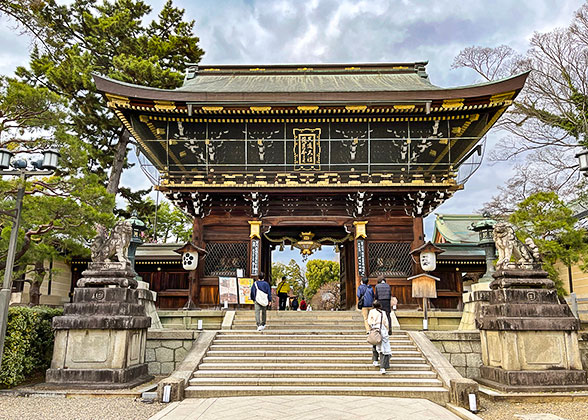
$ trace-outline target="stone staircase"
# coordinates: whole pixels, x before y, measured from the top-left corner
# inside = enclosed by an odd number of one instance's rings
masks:
[[[380,374],[379,368],[372,365],[371,348],[367,343],[361,314],[355,311],[327,312],[284,312],[268,311],[267,328],[262,332],[256,331],[253,311],[241,311],[236,314],[232,330],[219,331],[185,391],[187,397],[197,398],[231,396],[272,395],[355,395],[424,398],[443,405],[449,400],[449,394],[427,361],[405,332],[395,331],[391,337],[392,353],[391,366],[386,375]]]

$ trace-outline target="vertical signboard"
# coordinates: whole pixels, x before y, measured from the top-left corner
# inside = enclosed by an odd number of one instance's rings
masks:
[[[258,276],[259,274],[259,248],[260,244],[258,239],[252,239],[251,244],[251,275],[254,276]]]
[[[320,169],[320,159],[321,149],[320,142],[321,128],[315,128],[313,129],[293,129],[294,139],[294,156],[295,170],[316,170]]]
[[[366,275],[366,268],[365,245],[365,241],[362,239],[357,239],[357,255],[358,273],[360,278],[365,277]]]

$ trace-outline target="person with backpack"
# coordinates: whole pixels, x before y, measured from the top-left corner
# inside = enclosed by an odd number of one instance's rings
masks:
[[[379,365],[381,374],[385,374],[386,370],[390,368],[391,347],[388,333],[389,327],[388,320],[385,313],[382,309],[382,305],[376,299],[373,303],[373,309],[370,310],[368,317],[368,322],[370,326],[370,329],[375,329],[380,331],[381,341],[373,346],[373,364],[375,367]]]
[[[391,334],[391,287],[387,284],[384,276],[380,275],[377,279],[377,283],[375,287],[375,300],[379,301],[381,305],[382,309],[386,314],[388,320],[389,330],[389,334]]]
[[[290,290],[290,285],[287,281],[285,276],[283,276],[280,283],[278,284],[277,288],[277,292],[279,299],[279,305],[278,310],[282,311],[287,309],[286,308],[288,297]]]
[[[298,299],[295,295],[294,297],[292,297],[290,302],[290,306],[293,311],[295,311],[297,310],[299,306]]]
[[[307,304],[303,296],[301,302],[300,300],[299,309],[302,311],[306,311],[307,309]]]
[[[366,333],[369,334],[370,328],[368,321],[368,314],[372,306],[374,299],[374,295],[372,287],[368,284],[370,280],[366,277],[362,277],[362,284],[360,284],[357,290],[357,297],[358,299],[357,308],[362,311]]]
[[[267,309],[271,304],[272,299],[271,292],[271,287],[267,281],[265,281],[263,272],[261,272],[251,289],[251,300],[254,301],[255,311],[255,316],[257,327],[257,331],[261,331],[265,329],[267,313]]]

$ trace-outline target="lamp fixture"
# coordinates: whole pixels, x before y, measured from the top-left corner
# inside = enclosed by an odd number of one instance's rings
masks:
[[[10,162],[14,154],[10,151],[6,149],[0,149],[0,170],[4,170],[9,169],[10,165]]]

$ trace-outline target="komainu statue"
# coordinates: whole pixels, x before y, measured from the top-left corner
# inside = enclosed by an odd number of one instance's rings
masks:
[[[91,247],[91,257],[93,262],[110,262],[110,258],[115,255],[119,262],[131,263],[128,257],[128,249],[132,234],[132,225],[127,221],[120,221],[116,223],[109,236],[107,230],[103,225],[96,224],[96,229],[97,233],[93,240]]]
[[[505,222],[499,222],[494,226],[493,237],[498,253],[498,259],[496,265],[497,270],[512,268],[536,268],[541,262],[541,257],[538,248],[531,238],[527,238],[523,244],[516,235],[512,225]],[[510,262],[513,255],[516,261]]]

